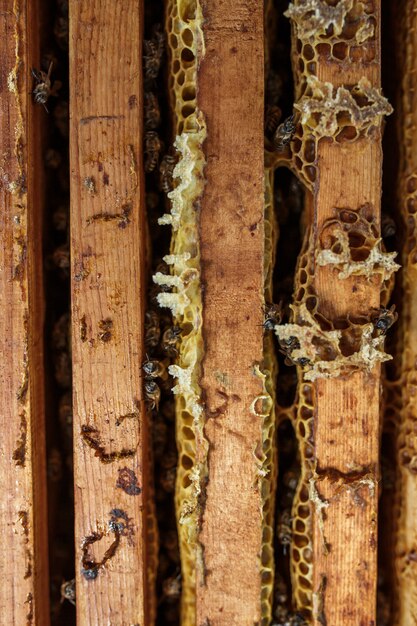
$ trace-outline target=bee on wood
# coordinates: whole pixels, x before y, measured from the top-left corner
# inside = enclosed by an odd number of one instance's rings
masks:
[[[276,304],[270,303],[266,303],[264,309],[264,317],[263,328],[267,331],[273,331],[276,325],[281,324],[283,314],[283,310],[282,303]]]
[[[60,81],[55,81],[52,86],[51,79],[51,75],[53,64],[51,61],[47,74],[41,70],[32,69],[32,74],[36,82],[35,88],[32,93],[33,94],[35,103],[42,104],[47,112],[46,102],[47,102],[50,96],[57,96],[57,92],[61,85]]]
[[[173,190],[173,173],[177,160],[173,155],[167,154],[163,158],[160,164],[159,170],[160,176],[160,186],[163,192],[167,194]]]
[[[381,307],[379,311],[372,316],[372,322],[376,331],[378,336],[385,335],[390,327],[395,323],[398,318],[398,315],[395,311],[395,304],[389,309]]]
[[[166,364],[156,359],[151,359],[147,358],[144,362],[142,366],[145,375],[145,379],[152,379],[157,378],[166,379],[168,375],[166,367]]]
[[[145,392],[145,402],[149,410],[153,411],[157,411],[158,409],[161,396],[161,392],[159,387],[157,383],[153,380],[145,380],[144,388]]]
[[[158,345],[160,338],[160,321],[159,316],[157,312],[153,310],[148,310],[145,314],[145,345],[148,349],[152,350]]]
[[[173,602],[179,599],[181,592],[181,575],[179,572],[178,574],[170,577],[164,580],[163,585],[163,599],[169,602]]]
[[[145,130],[153,130],[157,128],[160,124],[161,118],[158,100],[154,93],[150,92],[145,92],[144,97],[144,104]]]
[[[283,123],[281,123],[278,127],[274,133],[272,140],[273,146],[276,152],[282,152],[286,146],[290,143],[296,128],[294,121],[294,115],[290,115]]]
[[[145,134],[145,143],[144,149],[145,155],[145,163],[144,168],[146,173],[149,173],[155,170],[158,162],[160,153],[163,147],[163,145],[158,135],[155,131],[147,131]]]
[[[75,578],[71,580],[63,582],[60,589],[61,591],[61,603],[67,600],[75,606],[76,602],[76,595]]]
[[[274,134],[278,126],[282,116],[282,112],[279,106],[268,106],[265,113],[265,133],[268,137]]]
[[[181,328],[177,326],[169,326],[164,332],[162,336],[161,343],[161,348],[169,357],[174,358],[178,356],[178,342],[182,332]]]

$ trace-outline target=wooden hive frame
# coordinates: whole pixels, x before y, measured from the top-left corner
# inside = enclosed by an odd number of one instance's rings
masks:
[[[282,151],[264,142],[265,15],[263,4],[252,0],[166,0],[165,7],[166,66],[171,118],[170,148],[175,146],[176,165],[161,228],[172,227],[170,254],[164,258],[171,272],[150,274],[145,202],[143,96],[144,1],[69,0],[71,260],[76,602],[77,624],[154,624],[157,610],[158,542],[152,472],[152,413],[146,406],[142,366],[146,358],[144,334],[148,287],[152,281],[161,288],[157,298],[161,308],[170,309],[181,334],[178,359],[168,367],[174,386],[178,459],[175,500],[181,558],[181,622],[183,626],[269,625],[273,623],[275,499],[279,450],[276,445],[276,345],[297,365],[298,388],[291,418],[298,446],[301,474],[292,507],[290,553],[292,596],[288,603],[288,624],[351,626],[376,624],[377,554],[381,363],[387,360],[379,319],[386,319],[396,255],[385,251],[380,234],[382,123],[391,108],[381,91],[381,0],[293,0],[286,9],[292,26],[292,57],[294,84],[294,127]],[[1,607],[10,624],[49,624],[44,402],[42,244],[44,179],[35,166],[43,160],[42,109],[33,104],[31,69],[39,66],[39,2],[5,0],[0,17],[5,53],[0,96],[2,160],[0,193],[3,213],[0,292],[2,300],[0,390],[4,408],[1,465],[5,497],[1,506],[6,549],[2,551]],[[275,251],[279,244],[273,194],[280,167],[288,167],[305,187],[304,239],[296,270],[290,318],[275,326],[276,341],[265,329],[265,305],[273,300]],[[401,512],[393,531],[397,602],[395,624],[406,624],[415,594],[403,562],[413,551],[415,530],[409,519],[414,480],[402,448],[409,443],[410,401],[413,390],[414,352],[401,353],[402,388],[395,397],[401,405],[396,424]],[[400,195],[404,222],[409,218],[414,182],[411,137],[399,135],[402,151]],[[411,244],[403,252],[403,333],[413,312],[413,250]],[[415,70],[409,54],[405,59],[402,121],[412,124],[410,77]],[[403,0],[408,46],[413,49],[415,0]]]

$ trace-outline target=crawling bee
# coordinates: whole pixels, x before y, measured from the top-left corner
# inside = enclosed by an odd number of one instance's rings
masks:
[[[167,328],[164,332],[162,336],[161,343],[161,347],[164,352],[170,357],[174,357],[174,358],[178,356],[178,349],[177,347],[180,335],[181,335],[182,331],[178,326],[172,326]]]
[[[159,170],[160,176],[160,186],[163,192],[168,193],[173,190],[173,172],[177,161],[175,157],[167,153],[163,158],[160,164]]]
[[[159,159],[159,155],[162,149],[162,143],[158,135],[155,131],[147,131],[145,135],[145,145],[144,149],[145,155],[145,163],[144,168],[146,173],[149,173],[155,170],[157,164]]]
[[[145,380],[144,388],[145,392],[145,401],[147,406],[149,410],[153,411],[153,410],[157,411],[158,409],[161,396],[161,392],[159,387],[157,383],[153,380]]]
[[[278,126],[282,116],[282,112],[279,106],[268,106],[265,113],[265,133],[268,137],[274,134]]]
[[[385,213],[382,213],[381,218],[381,232],[383,239],[393,237],[396,233],[396,225],[394,220],[390,216]]]
[[[144,97],[144,115],[145,119],[144,123],[145,127],[145,130],[153,130],[157,128],[160,124],[161,118],[158,100],[154,93],[150,92],[145,92]]]
[[[283,123],[281,123],[278,127],[274,133],[272,141],[274,149],[278,152],[282,152],[291,140],[296,128],[294,121],[294,115],[290,115]]]
[[[33,94],[35,103],[42,104],[47,112],[46,102],[47,102],[50,96],[57,96],[57,92],[61,85],[60,81],[55,81],[52,86],[51,79],[51,73],[53,65],[51,61],[47,73],[40,70],[32,69],[32,74],[36,82],[35,88],[32,93]]]
[[[291,543],[292,535],[292,522],[291,513],[289,509],[285,509],[281,514],[278,521],[277,528],[277,536],[278,540],[283,547],[284,554],[286,554],[288,547]]]
[[[61,591],[61,603],[67,600],[75,606],[76,602],[76,595],[75,578],[71,580],[63,582],[60,589]]]
[[[395,323],[398,318],[398,315],[395,311],[395,304],[389,309],[381,307],[379,311],[372,316],[372,322],[374,326],[375,330],[378,336],[385,335],[389,328]]]
[[[168,493],[172,493],[175,491],[176,473],[176,468],[171,468],[163,469],[160,474],[159,478],[159,482],[164,492]]]
[[[171,602],[175,601],[180,597],[181,591],[181,575],[179,572],[178,575],[175,575],[164,580],[163,585],[163,597],[165,601]]]
[[[166,365],[162,362],[155,359],[149,359],[147,358],[144,362],[142,366],[145,376],[147,380],[156,378],[160,378],[165,379],[167,375]]]
[[[47,475],[49,480],[53,483],[58,483],[62,478],[62,459],[61,454],[57,448],[52,448],[48,456],[47,465]]]
[[[164,35],[159,24],[154,29],[154,35],[152,39],[144,41],[144,64],[145,78],[148,80],[153,80],[157,78],[161,66],[161,62],[165,46]]]
[[[274,330],[275,326],[281,323],[282,319],[283,312],[282,308],[282,303],[276,304],[270,303],[266,303],[264,310],[264,318],[263,327],[266,331],[270,331]]]
[[[159,316],[157,312],[153,310],[148,310],[145,314],[145,347],[151,350],[155,348],[158,344],[160,339],[160,323]]]

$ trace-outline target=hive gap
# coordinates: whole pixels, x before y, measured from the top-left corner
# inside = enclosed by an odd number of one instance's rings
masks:
[[[56,96],[51,95],[45,103],[42,122],[44,127],[42,138],[43,158],[45,176],[44,203],[45,210],[43,236],[45,308],[45,381],[49,551],[51,625],[70,626],[75,625],[75,570],[73,472],[72,388],[70,323],[69,186],[69,119],[68,4],[61,0],[42,0],[42,23],[40,49],[40,67],[33,69],[47,73],[51,66],[51,87]]]
[[[147,72],[148,58],[154,53],[147,43],[144,49],[144,66],[145,178],[146,208],[149,231],[147,259],[148,263],[148,288],[145,327],[145,340],[147,357],[163,364],[165,372],[162,378],[145,378],[145,394],[147,399],[154,472],[152,489],[155,495],[155,510],[148,513],[157,523],[159,542],[157,549],[157,561],[148,562],[148,569],[156,568],[156,626],[176,626],[179,622],[179,603],[181,591],[181,571],[174,497],[178,457],[175,433],[175,405],[172,391],[173,381],[167,372],[168,364],[175,362],[175,345],[169,350],[165,350],[167,334],[174,327],[170,309],[158,307],[157,296],[167,287],[154,284],[152,277],[155,273],[170,274],[169,267],[162,258],[170,252],[170,230],[158,225],[158,219],[170,209],[166,193],[172,189],[172,172],[175,156],[170,148],[172,141],[168,97],[167,50],[164,22],[164,1],[145,1],[145,42],[156,42],[159,36],[162,56],[159,67],[151,77]],[[159,139],[159,148],[151,155],[156,163],[150,172],[146,165],[149,155],[146,151],[147,135],[156,132]],[[158,385],[160,395],[159,406],[151,407],[150,394],[146,392],[147,381]],[[157,541],[155,533],[150,521],[150,543]],[[155,333],[160,336],[157,341]]]

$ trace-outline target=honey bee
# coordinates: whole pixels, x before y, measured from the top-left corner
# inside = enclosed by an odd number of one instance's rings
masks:
[[[54,227],[57,231],[64,231],[67,229],[69,213],[67,205],[60,205],[57,209],[53,214],[52,219]]]
[[[144,97],[144,114],[145,120],[144,124],[146,130],[153,130],[157,128],[160,124],[161,119],[159,106],[157,98],[154,93],[150,92],[145,92]]]
[[[145,392],[145,402],[149,410],[153,411],[157,411],[158,409],[161,396],[161,392],[159,387],[157,383],[153,380],[145,380],[144,388]]]
[[[148,310],[145,314],[145,347],[151,350],[155,348],[158,344],[160,339],[160,325],[159,316],[157,312],[153,310]]]
[[[52,254],[52,258],[55,266],[61,269],[67,270],[70,266],[70,252],[68,244],[64,244],[56,248]]]
[[[266,303],[264,310],[264,317],[263,328],[267,331],[273,331],[276,325],[280,324],[282,320],[283,310],[282,303],[276,304],[270,303]]]
[[[163,158],[160,164],[159,170],[160,176],[160,186],[163,192],[168,193],[173,190],[173,173],[177,160],[173,155],[167,154]]]
[[[60,589],[61,591],[61,603],[67,600],[75,606],[76,602],[76,595],[75,578],[71,580],[63,582]]]
[[[372,322],[376,331],[378,336],[385,335],[389,328],[395,323],[398,318],[398,315],[395,311],[395,304],[388,309],[381,306],[379,311],[372,316]]]
[[[49,480],[53,483],[61,482],[60,481],[62,478],[62,460],[60,452],[57,448],[52,448],[48,456],[47,465],[47,475]]]
[[[179,572],[178,574],[165,579],[163,583],[163,597],[165,601],[171,602],[176,601],[180,597],[181,591],[181,575]]]
[[[181,328],[177,326],[169,326],[164,332],[162,336],[161,343],[161,347],[164,352],[170,357],[174,358],[178,356],[178,350],[177,345],[182,332]]]
[[[394,220],[390,216],[385,213],[382,213],[381,220],[381,234],[384,239],[392,237],[396,234],[396,225]]]
[[[164,51],[165,44],[164,35],[159,24],[154,27],[153,39],[144,41],[144,64],[145,78],[148,80],[153,80],[157,78],[161,66],[161,62]]]
[[[274,134],[279,124],[282,114],[280,107],[276,106],[268,106],[265,113],[265,133],[268,137]]]
[[[144,362],[142,366],[145,376],[146,380],[157,378],[166,379],[168,375],[166,367],[166,364],[156,359],[151,359],[147,358]]]
[[[53,64],[51,61],[47,74],[41,70],[32,69],[32,74],[36,82],[35,88],[32,93],[33,94],[35,103],[42,104],[47,112],[46,102],[47,102],[50,96],[57,96],[57,92],[61,85],[60,81],[55,81],[52,86],[51,79],[51,75]]]
[[[168,427],[163,418],[158,416],[157,416],[152,424],[152,439],[154,455],[155,459],[160,459],[163,455],[166,447],[168,434]]]
[[[283,547],[284,556],[287,552],[288,547],[291,543],[292,535],[292,519],[290,510],[286,509],[280,514],[277,525],[277,536],[278,540]]]
[[[144,168],[146,173],[149,173],[155,170],[159,159],[159,155],[162,149],[162,143],[158,135],[155,131],[147,131],[145,134],[145,145],[144,149],[145,155],[145,163]]]
[[[67,139],[69,136],[69,105],[67,101],[60,99],[57,103],[53,111],[54,123],[56,127],[62,136]]]
[[[172,468],[167,468],[162,470],[159,477],[159,482],[163,490],[167,493],[172,493],[175,491],[176,473],[176,468],[174,467]]]
[[[291,140],[296,128],[294,121],[294,115],[290,115],[283,123],[281,123],[278,127],[274,133],[272,141],[274,149],[278,152],[282,152]]]
[[[45,165],[48,169],[52,169],[55,170],[59,168],[62,162],[62,157],[59,151],[58,151],[54,149],[50,148],[46,151],[44,161],[45,159]]]

